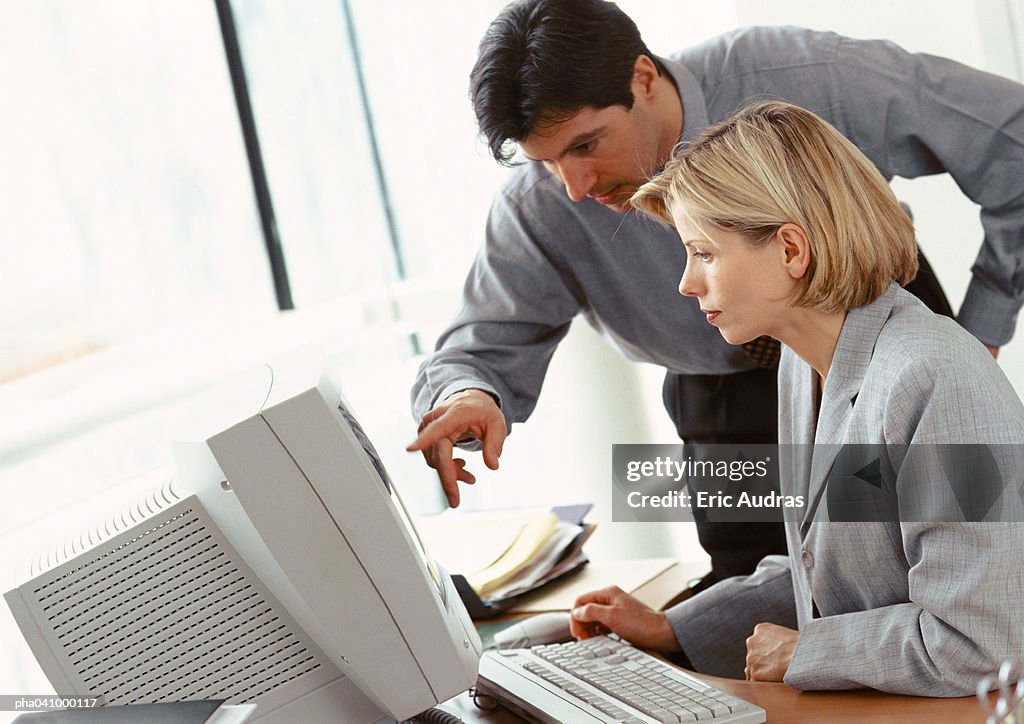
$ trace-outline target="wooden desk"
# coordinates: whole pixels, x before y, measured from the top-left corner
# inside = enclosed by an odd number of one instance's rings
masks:
[[[698,674],[699,678],[765,709],[769,723],[843,722],[901,724],[945,722],[949,724],[983,723],[985,717],[975,696],[947,699],[900,696],[865,690],[825,692],[801,692],[780,683],[740,681]]]

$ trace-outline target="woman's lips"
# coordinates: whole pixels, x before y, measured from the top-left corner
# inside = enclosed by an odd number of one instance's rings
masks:
[[[714,324],[715,320],[718,318],[721,313],[720,311],[706,311],[705,314],[706,314],[707,322],[710,324]]]

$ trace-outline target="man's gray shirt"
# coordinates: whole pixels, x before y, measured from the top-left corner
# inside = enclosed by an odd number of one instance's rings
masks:
[[[968,198],[980,205],[985,237],[958,320],[983,342],[999,346],[1011,338],[1024,292],[1024,86],[939,57],[908,53],[890,42],[853,40],[829,33],[792,28],[749,28],[731,32],[662,60],[678,87],[684,110],[683,140],[691,140],[705,128],[752,102],[779,98],[817,113],[854,142],[889,179],[949,172]],[[680,374],[724,374],[755,368],[741,348],[728,345],[700,311],[696,300],[678,295],[677,286],[685,264],[685,252],[675,232],[633,213],[617,214],[591,199],[570,202],[561,183],[538,162],[518,168],[493,202],[482,247],[466,280],[461,311],[420,369],[411,395],[417,418],[458,389],[479,388],[496,395],[508,423],[524,421],[533,410],[553,351],[578,313],[628,358],[656,364]]]

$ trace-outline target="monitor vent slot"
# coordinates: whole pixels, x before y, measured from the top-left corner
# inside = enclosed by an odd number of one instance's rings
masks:
[[[52,548],[30,561],[28,571],[30,577],[36,576],[69,560],[145,521],[152,516],[161,514],[180,501],[181,497],[175,489],[175,482],[173,478],[167,478],[160,486],[129,506],[104,520],[100,524],[88,529]]]
[[[278,611],[271,597],[208,520],[193,498],[154,518],[90,556],[38,580],[32,591],[39,614],[49,626],[56,647],[83,680],[88,694],[103,694],[109,704],[224,698],[231,704],[250,701],[320,668],[317,652],[311,651]]]

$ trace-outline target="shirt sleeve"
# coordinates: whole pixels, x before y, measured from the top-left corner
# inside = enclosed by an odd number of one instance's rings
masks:
[[[462,389],[480,388],[496,397],[510,428],[512,423],[525,421],[534,409],[551,357],[582,306],[582,295],[567,264],[562,263],[542,242],[550,236],[539,220],[541,213],[530,213],[530,207],[503,193],[494,200],[487,223],[485,241],[468,275],[463,292],[462,307],[451,325],[440,337],[434,351],[420,366],[412,391],[413,412],[417,419],[441,400]]]
[[[752,574],[729,578],[667,610],[666,615],[681,648],[698,672],[717,676],[742,678],[746,655],[746,641],[758,623],[767,622],[795,629],[797,620],[789,556],[773,555],[764,558]]]
[[[959,313],[959,322],[982,342],[999,347],[1011,339],[1024,297],[1024,185],[1019,172],[1024,166],[1024,85],[940,57],[909,53],[890,42],[843,39],[837,44],[834,68],[835,98],[847,128],[841,129],[889,176],[913,177],[948,172],[968,198],[979,205],[984,237],[981,249],[972,267],[972,279]]]

